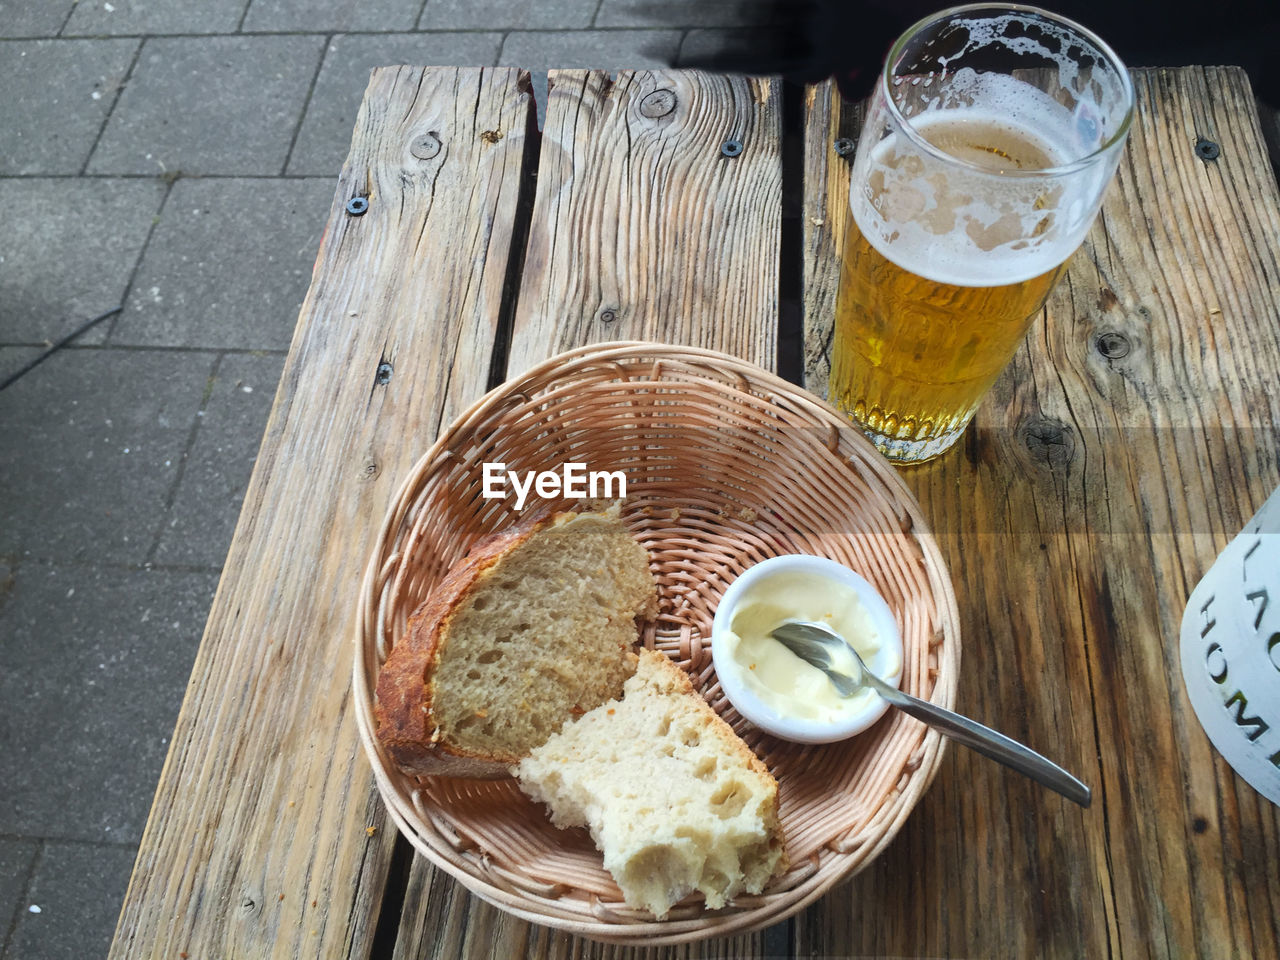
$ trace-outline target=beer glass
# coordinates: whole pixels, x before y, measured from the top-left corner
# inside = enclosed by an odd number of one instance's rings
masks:
[[[1006,366],[1093,221],[1118,162],[1133,114],[1133,89],[1127,70],[1106,44],[1083,27],[1052,13],[1026,6],[967,5],[943,11],[912,26],[892,47],[870,103],[851,174],[849,218],[834,325],[830,397],[890,459],[900,463],[921,463],[944,452],[960,437],[987,390]]]

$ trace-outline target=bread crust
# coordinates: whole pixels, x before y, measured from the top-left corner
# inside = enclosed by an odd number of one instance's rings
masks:
[[[377,736],[385,751],[403,772],[417,776],[449,776],[493,779],[509,776],[510,765],[521,759],[516,756],[478,755],[456,750],[439,738],[439,731],[432,717],[433,675],[443,650],[442,638],[461,600],[485,571],[555,518],[544,514],[531,516],[510,529],[492,535],[479,542],[446,576],[409,618],[403,638],[393,648],[378,674],[374,711]]]

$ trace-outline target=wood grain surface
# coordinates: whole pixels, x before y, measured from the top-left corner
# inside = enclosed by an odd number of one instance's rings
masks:
[[[518,373],[540,359],[581,344],[609,340],[647,340],[720,349],[771,369],[775,366],[781,209],[781,88],[775,81],[692,72],[620,72],[615,79],[599,71],[553,71],[538,170],[538,186],[512,341],[509,373]]]
[[[799,956],[1259,957],[1280,955],[1280,811],[1245,784],[1210,746],[1185,696],[1179,663],[1179,629],[1188,594],[1216,556],[1280,480],[1276,371],[1280,369],[1280,201],[1245,74],[1230,67],[1135,71],[1138,113],[1124,160],[1096,225],[1019,352],[956,448],[932,464],[903,470],[947,554],[960,603],[965,650],[958,708],[1049,754],[1093,786],[1094,805],[1084,811],[962,748],[951,751],[934,786],[899,836],[874,865],[801,915],[795,948]],[[825,390],[839,241],[847,213],[847,165],[833,150],[834,139],[857,131],[851,108],[824,87],[811,89],[807,125],[805,232],[807,385]],[[1220,147],[1216,160],[1196,155],[1200,139]]]
[[[563,350],[596,342],[633,339],[708,347],[739,356],[772,370],[775,362],[781,196],[780,101],[770,80],[721,77],[695,72],[621,72],[614,78],[599,71],[553,71],[538,168],[538,181],[507,372],[510,377]],[[418,857],[412,863],[394,957],[473,958],[753,958],[786,951],[785,928],[677,947],[642,949],[601,944],[520,920],[482,902]],[[730,158],[721,151],[726,138],[741,142],[742,152]]]
[[[159,785],[110,956],[220,958],[371,956],[396,831],[383,828],[383,810],[348,711],[354,611],[370,541],[403,474],[432,441],[440,425],[486,390],[518,204],[532,104],[527,75],[514,69],[424,70],[405,67],[374,71],[255,470]],[[345,209],[350,197],[367,197],[367,213],[352,217]]]

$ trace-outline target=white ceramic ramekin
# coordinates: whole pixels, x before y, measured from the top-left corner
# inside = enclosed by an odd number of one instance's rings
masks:
[[[766,589],[770,578],[797,574],[844,585],[857,595],[881,639],[880,647],[873,656],[863,658],[873,672],[895,686],[899,685],[903,660],[901,633],[892,612],[880,594],[862,577],[844,565],[823,557],[795,554],[770,558],[750,567],[731,584],[718,605],[713,619],[712,652],[720,685],[726,696],[740,714],[761,729],[786,740],[805,743],[827,743],[842,740],[866,730],[880,718],[888,707],[888,703],[873,693],[863,709],[831,721],[799,717],[781,712],[757,696],[743,680],[740,668],[729,653],[726,637],[739,603],[758,588]]]

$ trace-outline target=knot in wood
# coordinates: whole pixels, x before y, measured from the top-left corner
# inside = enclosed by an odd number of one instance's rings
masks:
[[[1023,441],[1033,460],[1051,467],[1066,467],[1074,457],[1075,440],[1070,427],[1061,421],[1045,417],[1030,420],[1023,429]]]
[[[600,321],[604,323],[611,323],[617,320],[616,312],[611,309],[605,309],[600,312],[599,317]]]
[[[652,119],[656,119],[668,115],[674,111],[677,100],[674,91],[669,89],[659,89],[648,94],[641,100],[639,109],[642,116]]]
[[[441,141],[437,131],[430,131],[414,139],[410,147],[410,151],[415,158],[422,160],[429,160],[437,156],[441,148]]]
[[[393,371],[393,366],[388,362],[384,361],[378,364],[375,375],[375,380],[378,385],[386,385],[390,381]]]
[[[241,911],[245,914],[253,914],[260,913],[262,909],[263,895],[261,891],[252,888],[246,889],[242,888],[239,906]]]
[[[1095,344],[1097,349],[1102,356],[1109,360],[1121,359],[1129,354],[1131,350],[1131,345],[1128,337],[1118,332],[1113,331],[1103,333],[1097,337]]]

